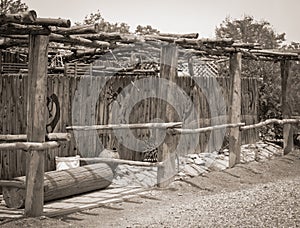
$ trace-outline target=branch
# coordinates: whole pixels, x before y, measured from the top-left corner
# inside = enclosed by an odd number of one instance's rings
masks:
[[[71,139],[71,134],[69,133],[50,133],[46,135],[46,140],[49,141],[70,141]],[[27,135],[25,134],[15,135],[11,135],[7,134],[9,135],[0,135],[0,141],[27,141]]]
[[[78,159],[81,161],[98,162],[108,163],[123,164],[138,166],[156,167],[164,165],[163,164],[163,162],[155,162],[157,163],[145,162],[135,161],[119,159],[104,158],[100,158],[98,157],[96,158],[82,158]]]
[[[0,150],[12,150],[16,149],[28,151],[29,150],[43,150],[56,148],[60,146],[58,142],[52,141],[50,142],[45,142],[41,143],[33,142],[24,142],[8,143],[4,143],[0,144]]]
[[[169,123],[147,123],[127,124],[118,124],[102,125],[82,126],[70,126],[65,128],[68,130],[84,131],[95,130],[110,130],[129,129],[127,128],[134,129],[145,129],[149,128],[162,129],[173,128],[182,126],[182,122],[171,122]]]
[[[238,127],[243,126],[246,124],[244,123],[238,123],[236,124],[225,124],[213,126],[203,128],[191,129],[172,129],[175,133],[188,134],[195,134],[202,133],[215,130],[226,128],[234,128]]]
[[[269,124],[277,123],[278,124],[282,124],[295,123],[299,123],[300,121],[300,119],[282,119],[284,120],[276,119],[269,119],[267,120],[256,124],[244,126],[239,129],[243,130],[247,130],[250,129],[257,128],[265,126]]]

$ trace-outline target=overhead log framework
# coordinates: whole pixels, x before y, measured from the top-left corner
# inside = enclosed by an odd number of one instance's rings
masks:
[[[127,45],[131,45],[131,48],[142,43],[149,43],[153,46],[160,47],[162,43],[174,43],[181,47],[186,52],[192,51],[199,56],[208,57],[212,56],[212,59],[220,57],[229,57],[231,53],[240,52],[243,54],[243,58],[268,61],[292,60],[300,60],[299,53],[286,52],[275,50],[267,50],[261,49],[259,44],[255,43],[242,43],[229,38],[221,39],[212,39],[198,38],[199,33],[181,34],[174,34],[160,33],[153,35],[141,35],[114,33],[109,33],[101,32],[101,28],[99,24],[89,25],[71,26],[70,20],[62,19],[38,18],[36,12],[33,10],[17,14],[10,14],[0,15],[0,31],[2,39],[0,37],[0,49],[7,49],[13,47],[28,46],[29,39],[27,34],[49,35],[49,42],[53,42],[66,45],[73,51],[73,55],[66,57],[69,61],[83,58],[92,58],[96,55],[100,55],[107,52],[104,50],[113,50],[118,49],[118,52]],[[90,48],[85,52],[79,50],[83,47]]]

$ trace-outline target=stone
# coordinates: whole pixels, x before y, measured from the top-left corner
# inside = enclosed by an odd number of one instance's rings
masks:
[[[187,175],[183,172],[178,172],[177,175],[181,177],[183,177]]]
[[[198,165],[205,165],[205,161],[200,158],[196,158],[194,161],[195,164]]]
[[[213,163],[214,163],[216,159],[210,158],[206,157],[208,158],[205,158],[205,166],[209,168],[210,167],[211,167]]]
[[[207,170],[202,167],[204,166],[200,166],[193,164],[190,166],[195,169],[196,171],[197,169],[198,174],[207,173]]]
[[[224,160],[225,159],[225,155],[221,154],[218,156],[219,159]]]
[[[198,176],[198,174],[197,170],[196,170],[189,165],[186,165],[184,168],[184,173],[185,171],[186,175],[188,175],[192,177]]]

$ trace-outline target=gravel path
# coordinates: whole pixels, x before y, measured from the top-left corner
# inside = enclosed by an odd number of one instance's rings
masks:
[[[205,196],[195,198],[193,202],[183,204],[178,207],[172,207],[167,211],[159,216],[156,222],[149,222],[148,227],[158,227],[162,225],[168,226],[185,227],[273,227],[300,227],[300,177],[289,180],[285,180],[267,184],[260,184],[252,188],[248,189]]]
[[[110,204],[105,207],[97,208],[59,218],[49,218],[25,219],[14,221],[0,221],[0,226],[7,227],[83,227],[167,227],[300,227],[300,151],[298,150],[288,155],[263,162],[254,162],[238,165],[234,168],[223,171],[209,173],[205,175],[174,182],[170,188],[149,191],[150,198],[143,198],[137,197],[126,202]]]

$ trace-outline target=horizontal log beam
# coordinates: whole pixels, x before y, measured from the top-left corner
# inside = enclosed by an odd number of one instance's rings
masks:
[[[163,162],[156,162],[154,163],[148,162],[134,161],[121,159],[103,158],[95,157],[97,158],[81,158],[78,160],[83,161],[93,162],[106,163],[123,164],[125,164],[135,166],[155,167],[163,166]]]
[[[245,123],[239,123],[235,124],[225,124],[213,126],[201,128],[193,129],[172,129],[175,133],[186,134],[193,134],[204,133],[210,131],[226,128],[233,128],[240,127],[245,125]]]
[[[31,23],[35,21],[36,21],[37,17],[37,13],[33,10],[29,10],[31,11],[28,11],[16,14],[0,14],[0,25],[2,25],[8,23],[17,23],[21,24],[26,23]]]
[[[3,38],[4,39],[0,39],[0,48],[3,49],[16,46],[20,47],[22,46],[26,46],[27,48],[28,44],[28,40],[19,39]]]
[[[49,142],[44,142],[40,143],[36,142],[25,142],[7,143],[1,143],[0,146],[0,150],[14,150],[14,149],[27,151],[30,150],[34,150],[39,151],[43,150],[56,148],[60,146],[61,145],[57,142],[53,141]]]
[[[97,40],[111,42],[119,42],[127,44],[139,42],[144,42],[144,40],[142,36],[138,36],[131,34],[110,33],[108,33],[100,32],[102,33],[92,34],[87,34],[77,35],[80,37],[87,39],[93,40]]]
[[[33,22],[32,22],[28,24],[43,26],[53,26],[64,27],[69,28],[71,25],[71,21],[67,19],[63,19],[45,18],[38,18]]]
[[[30,34],[41,35],[49,35],[51,31],[46,27],[44,27],[33,25],[24,25],[13,23],[8,23],[10,24],[5,24],[1,26],[0,27],[0,34],[7,35],[26,35]]]
[[[299,54],[298,53],[288,52],[284,52],[272,50],[250,50],[250,54],[251,53],[258,55],[262,55],[276,57],[288,57],[299,58]]]
[[[46,135],[46,141],[70,141],[71,139],[71,134],[69,133],[50,133]],[[12,135],[8,134],[9,135],[0,135],[0,141],[27,141],[27,135],[25,134],[16,135]]]
[[[110,43],[107,42],[94,40],[94,41],[77,36],[73,35],[67,36],[65,36],[58,34],[51,33],[49,39],[50,37],[50,41],[61,43],[67,43],[71,44],[84,46],[98,48],[106,48],[110,47]]]
[[[267,125],[276,123],[277,124],[286,124],[290,123],[293,124],[291,123],[297,124],[295,123],[300,123],[300,119],[282,119],[284,120],[276,119],[269,119],[267,120],[256,124],[244,126],[239,129],[244,130],[246,130],[256,128],[262,127]]]
[[[163,33],[159,33],[160,36],[167,37],[182,38],[197,39],[199,35],[199,33],[195,33],[183,34],[179,34]]]
[[[87,25],[73,26],[69,28],[68,28],[50,27],[51,32],[58,34],[65,35],[83,34],[96,33],[100,32],[100,28],[99,24],[95,24],[93,25]]]
[[[165,129],[170,128],[181,127],[182,126],[182,122],[171,122],[169,123],[146,123],[126,124],[116,124],[102,125],[82,126],[70,126],[65,128],[68,130],[84,131],[95,130],[114,130],[129,129],[127,128],[134,129],[145,129],[149,128],[160,129]]]
[[[26,187],[24,182],[15,180],[0,180],[0,186],[3,187],[14,187],[22,189],[25,189]]]

